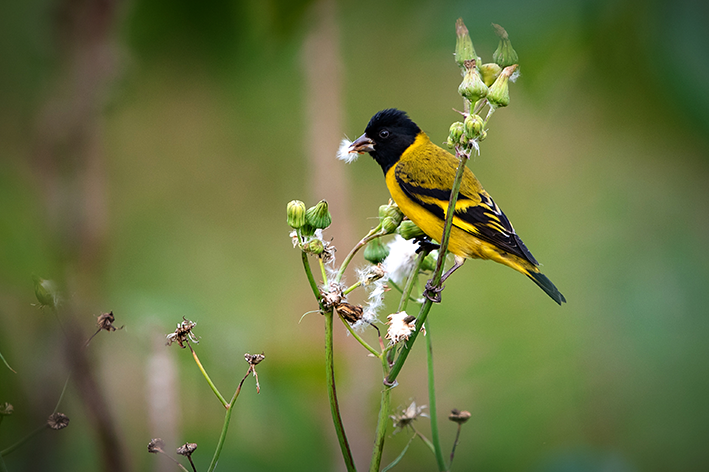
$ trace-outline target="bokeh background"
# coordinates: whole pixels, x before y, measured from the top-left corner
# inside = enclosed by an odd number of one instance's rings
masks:
[[[494,116],[480,155],[470,165],[569,302],[560,308],[522,275],[494,263],[471,261],[452,278],[430,318],[444,450],[451,448],[456,426],[444,419],[451,408],[468,409],[473,416],[463,429],[453,470],[602,471],[709,470],[709,145],[709,10],[699,1],[588,0],[523,2],[369,1],[26,0],[0,3],[0,351],[17,373],[0,366],[0,402],[11,402],[16,410],[0,426],[0,450],[32,431],[55,407],[69,370],[76,370],[59,409],[72,419],[67,430],[44,433],[4,458],[9,471],[176,470],[174,465],[145,451],[150,438],[161,436],[171,449],[187,441],[200,444],[194,457],[199,470],[207,470],[224,414],[186,350],[164,346],[164,337],[184,316],[197,322],[199,356],[225,395],[230,395],[247,367],[242,354],[264,352],[258,396],[249,379],[237,404],[219,470],[343,470],[324,392],[323,321],[316,308],[285,224],[285,203],[298,197],[311,205],[325,197],[332,205],[334,223],[329,231],[340,257],[374,224],[378,206],[389,199],[380,170],[366,155],[349,167],[333,158],[340,138],[359,136],[374,111],[393,106],[406,110],[436,142],[443,142],[462,102],[456,92],[460,77],[453,58],[455,18],[464,18],[480,56],[489,61],[498,42],[489,23],[505,26],[520,57],[522,75],[511,91],[511,105]],[[336,363],[343,416],[359,468],[367,469],[381,389],[381,367],[336,325]],[[393,394],[393,407],[428,403],[422,342],[412,354]],[[56,281],[62,289],[61,325],[51,312],[34,307],[32,273]],[[435,460],[421,441],[415,441],[397,470],[435,470]],[[122,331],[100,333],[85,350],[76,347],[94,331],[95,315],[112,310]],[[407,443],[410,431],[389,436],[383,463],[392,461]],[[416,428],[430,435],[428,419],[420,418]]]

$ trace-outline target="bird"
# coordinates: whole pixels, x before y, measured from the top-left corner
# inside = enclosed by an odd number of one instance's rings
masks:
[[[382,168],[391,197],[405,216],[412,221],[433,241],[441,240],[454,179],[460,160],[444,149],[433,143],[422,129],[413,122],[405,112],[394,108],[380,110],[371,118],[363,134],[349,145],[348,152],[360,154],[368,153]],[[558,304],[565,303],[566,299],[548,277],[541,273],[538,262],[517,234],[508,218],[483,187],[471,170],[465,167],[452,224],[448,249],[455,257],[455,264],[441,277],[441,283],[469,258],[491,260],[505,265],[527,276]],[[434,288],[429,281],[426,296],[435,302],[440,302],[440,288]]]

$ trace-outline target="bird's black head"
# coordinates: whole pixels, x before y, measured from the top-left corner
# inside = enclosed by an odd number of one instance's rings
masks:
[[[399,159],[405,150],[415,141],[416,137],[422,130],[411,120],[405,112],[393,108],[380,111],[373,116],[366,128],[365,133],[352,144],[351,150],[362,153],[367,152],[379,163],[385,174]]]

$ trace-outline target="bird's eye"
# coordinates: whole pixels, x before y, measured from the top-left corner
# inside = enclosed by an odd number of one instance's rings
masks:
[[[380,138],[384,139],[388,138],[389,134],[390,134],[388,130],[386,129],[382,129],[379,133]]]

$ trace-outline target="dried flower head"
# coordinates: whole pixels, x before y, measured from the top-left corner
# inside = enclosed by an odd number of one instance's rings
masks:
[[[256,367],[259,363],[265,359],[264,353],[252,355],[247,352],[244,356],[246,361],[249,363],[249,369],[247,373],[242,382],[245,380],[249,373],[252,373],[255,378],[256,387],[257,393],[260,393],[260,386],[257,372]]]
[[[69,418],[62,413],[57,412],[49,416],[47,420],[47,424],[50,429],[56,430],[60,430],[68,426],[69,422]]]
[[[448,418],[451,421],[455,422],[459,424],[463,424],[469,420],[471,416],[470,412],[465,410],[461,411],[457,409],[453,409],[450,414]]]
[[[0,416],[7,416],[11,415],[14,411],[14,408],[12,404],[5,402],[4,404],[0,404]]]
[[[115,317],[112,311],[111,312],[102,314],[97,317],[97,325],[99,326],[99,330],[105,330],[110,332],[114,331],[118,329],[123,329],[124,325],[117,329],[113,324]]]
[[[189,457],[195,451],[197,447],[197,443],[185,443],[185,444],[179,447],[178,447],[176,451],[178,455],[181,455]]]
[[[407,314],[404,310],[402,312],[391,314],[387,317],[389,327],[386,335],[386,339],[390,339],[391,343],[395,344],[402,341],[408,340],[410,336],[415,329],[416,322],[416,318]],[[422,326],[421,331],[425,336],[425,330]]]
[[[170,345],[176,341],[182,348],[186,347],[184,343],[191,341],[198,344],[198,340],[191,330],[196,326],[196,323],[186,319],[187,318],[183,317],[183,322],[179,323],[175,331],[171,333],[166,336],[167,340],[166,345]]]
[[[148,445],[148,452],[153,454],[160,453],[164,453],[164,445],[165,447],[164,441],[160,438],[152,438]]]
[[[407,407],[398,415],[391,415],[390,417],[393,421],[394,428],[398,429],[402,429],[406,427],[411,426],[414,420],[419,417],[427,417],[429,416],[422,411],[426,408],[426,405],[417,406],[415,401],[411,401],[413,402]]]
[[[336,312],[351,325],[357,323],[362,319],[363,313],[363,307],[350,304],[346,302],[342,302],[335,307]]]
[[[344,287],[338,284],[331,284],[328,292],[321,292],[322,299],[322,303],[325,308],[330,308],[338,305],[342,300],[342,293]]]
[[[259,363],[265,359],[265,355],[263,353],[259,354],[256,354],[252,355],[248,353],[247,352],[244,356],[246,361],[251,365],[254,366],[258,365]]]

